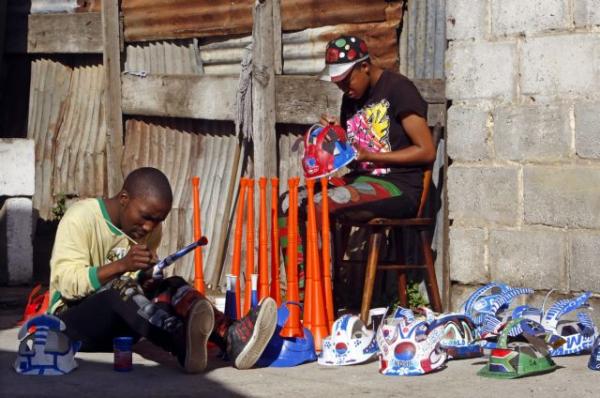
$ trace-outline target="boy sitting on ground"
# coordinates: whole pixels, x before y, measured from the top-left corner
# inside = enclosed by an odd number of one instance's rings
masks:
[[[157,261],[156,251],[161,238],[161,225],[170,211],[173,199],[171,187],[166,176],[159,169],[144,167],[133,171],[127,176],[120,192],[112,198],[84,199],[71,206],[59,223],[50,264],[50,312],[64,320],[69,338],[82,342],[82,351],[111,351],[114,337],[122,336],[143,337],[173,354],[187,373],[198,373],[205,369],[207,362],[207,341],[211,340],[225,350],[237,369],[250,369],[262,354],[276,327],[276,304],[272,298],[265,298],[257,308],[238,321],[232,321],[216,310],[208,300],[180,277],[175,276],[160,280],[152,279],[152,266]]]

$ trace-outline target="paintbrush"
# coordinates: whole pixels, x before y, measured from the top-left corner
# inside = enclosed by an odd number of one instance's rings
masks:
[[[111,226],[124,236],[131,242],[136,245],[138,245],[138,241],[137,243],[135,240],[125,233],[120,229],[113,224],[109,219],[105,218],[105,221]]]

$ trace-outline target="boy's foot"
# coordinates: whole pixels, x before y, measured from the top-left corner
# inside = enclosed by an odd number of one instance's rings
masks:
[[[213,330],[214,324],[214,315],[213,308],[210,302],[203,298],[195,302],[190,309],[185,324],[186,331],[185,340],[185,357],[179,359],[186,373],[197,373],[201,372],[206,368],[207,362],[207,345],[208,339]]]
[[[227,337],[227,353],[230,359],[234,361],[234,366],[239,369],[249,369],[257,362],[270,340],[275,330],[277,322],[277,308],[276,303],[272,298],[268,297],[263,299],[256,309],[252,309],[245,317],[231,325],[228,330]]]

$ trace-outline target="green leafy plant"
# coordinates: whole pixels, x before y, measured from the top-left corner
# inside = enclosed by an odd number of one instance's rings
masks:
[[[428,305],[427,299],[422,295],[419,289],[419,282],[410,281],[407,288],[408,303],[410,308],[415,308]]]
[[[56,202],[55,206],[53,206],[51,210],[53,217],[54,220],[60,221],[64,215],[66,211],[67,207],[66,205],[67,195],[63,193],[59,193],[56,197]]]

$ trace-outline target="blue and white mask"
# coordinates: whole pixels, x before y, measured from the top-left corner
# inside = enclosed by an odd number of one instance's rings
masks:
[[[31,319],[22,326],[17,336],[20,341],[16,362],[15,360],[14,367],[17,372],[26,375],[62,375],[70,372],[78,366],[74,357],[80,347],[80,343],[71,341],[64,332],[66,325],[58,318],[52,315],[40,315]],[[29,333],[30,329],[34,329],[33,333]]]

